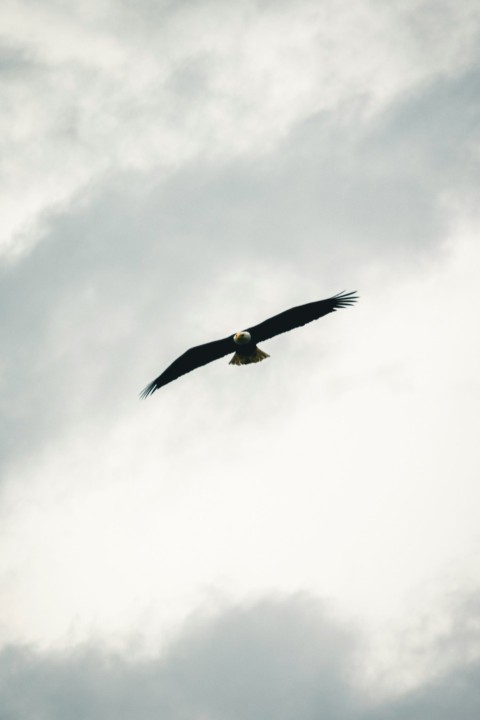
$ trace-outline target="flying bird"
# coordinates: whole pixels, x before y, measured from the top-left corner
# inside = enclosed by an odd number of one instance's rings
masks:
[[[259,324],[221,339],[191,348],[178,358],[140,393],[141,397],[146,398],[160,388],[193,370],[234,352],[229,364],[236,365],[245,365],[261,361],[270,356],[257,346],[258,343],[311,322],[338,309],[353,305],[358,298],[355,292],[342,292],[330,298],[305,304],[291,308],[264,321]]]

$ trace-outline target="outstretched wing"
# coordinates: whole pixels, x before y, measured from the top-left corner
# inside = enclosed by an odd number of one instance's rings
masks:
[[[294,307],[270,318],[257,325],[246,330],[251,334],[253,342],[257,343],[304,325],[338,309],[354,304],[358,298],[355,292],[346,293],[342,292],[330,298]]]
[[[235,345],[232,337],[228,337],[221,340],[215,341],[191,348],[178,358],[160,375],[154,380],[140,393],[140,397],[146,398],[161,387],[171,382],[181,376],[201,366],[205,365],[226,355],[235,350]]]

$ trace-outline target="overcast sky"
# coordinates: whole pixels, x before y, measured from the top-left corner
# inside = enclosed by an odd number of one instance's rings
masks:
[[[480,263],[480,9],[477,0],[288,0],[247,2],[120,0],[4,0],[0,9],[1,155],[0,321],[2,344],[0,363],[0,686],[3,720],[110,718],[197,720],[378,720],[476,720],[480,715],[480,594],[478,510],[480,504],[478,274]],[[238,331],[293,305],[327,297],[343,290],[358,290],[360,303],[262,345],[271,359],[246,369],[228,366],[228,357],[182,378],[141,402],[138,392],[188,347]]]

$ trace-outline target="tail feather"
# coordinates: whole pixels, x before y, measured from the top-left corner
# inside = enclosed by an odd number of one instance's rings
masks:
[[[245,365],[260,362],[266,358],[271,357],[268,354],[256,347],[254,353],[250,355],[242,355],[235,353],[231,360],[230,359],[229,364],[236,365]]]

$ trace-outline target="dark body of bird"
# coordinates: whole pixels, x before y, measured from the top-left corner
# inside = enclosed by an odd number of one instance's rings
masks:
[[[294,307],[287,310],[243,331],[234,334],[222,339],[204,344],[191,348],[178,358],[160,375],[141,392],[141,397],[147,397],[160,388],[187,373],[231,353],[235,353],[229,363],[236,365],[245,365],[261,361],[269,356],[256,345],[258,343],[311,322],[338,309],[353,305],[358,298],[355,292],[340,293],[330,298]]]

